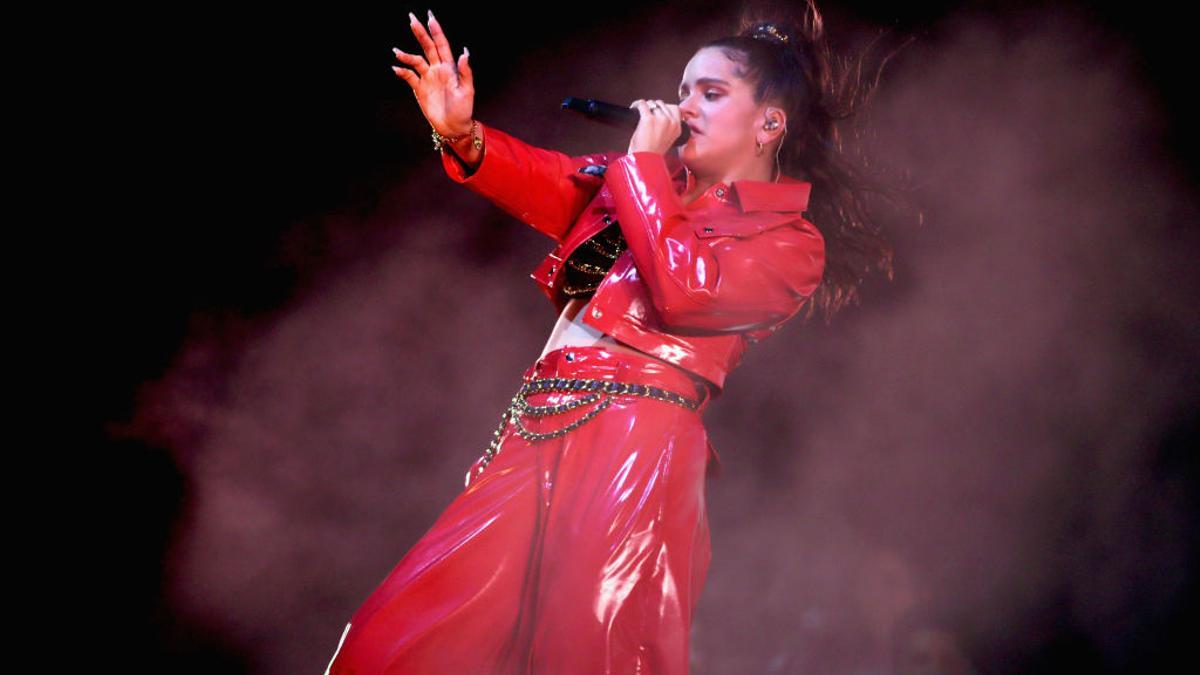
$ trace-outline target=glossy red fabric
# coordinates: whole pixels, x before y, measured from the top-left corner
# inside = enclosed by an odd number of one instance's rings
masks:
[[[681,195],[694,189],[695,180],[676,152],[604,152],[575,156],[534,146],[476,119],[484,143],[481,164],[470,174],[444,145],[443,166],[449,177],[555,241],[556,245],[531,275],[560,315],[569,298],[562,292],[566,262],[580,245],[616,221],[628,245],[596,289],[590,310],[580,321],[638,350],[707,379],[718,397],[729,374],[739,365],[748,344],[769,337],[799,312],[823,279],[825,254],[823,234],[805,216],[813,184],[784,175],[776,182],[745,180],[715,183],[685,206]]]
[[[695,411],[663,401],[628,395],[612,397],[612,405],[579,427],[558,438],[532,441],[521,438],[509,420],[497,457],[455,499],[352,616],[327,671],[330,675],[538,674],[550,675],[687,674],[691,620],[712,558],[704,489],[711,450],[702,418],[708,399]],[[566,347],[549,353],[525,370],[525,380],[537,377],[591,378],[650,384],[696,398],[700,385],[687,373],[665,362],[595,347]],[[521,419],[529,431],[549,433],[587,413],[595,404],[560,414]],[[542,392],[526,398],[532,406],[569,402],[584,394],[575,392]]]

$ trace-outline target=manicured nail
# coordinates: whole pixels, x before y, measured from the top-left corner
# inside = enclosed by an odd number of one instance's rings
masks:
[[[409,14],[410,19],[410,23],[416,23],[418,22],[414,14],[410,11]]]
[[[427,9],[428,17],[429,21],[434,21],[435,19],[433,14],[431,10]]]
[[[464,46],[464,52],[469,59],[469,50],[468,48]]]

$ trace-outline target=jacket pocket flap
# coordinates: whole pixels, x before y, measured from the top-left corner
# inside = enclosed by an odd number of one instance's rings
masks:
[[[707,220],[701,219],[696,222],[695,233],[699,238],[724,237],[728,236],[743,238],[750,237],[795,221],[800,217],[796,214],[778,213],[761,213],[745,216]]]

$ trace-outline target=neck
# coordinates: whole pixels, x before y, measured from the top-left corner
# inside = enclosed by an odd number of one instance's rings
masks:
[[[692,174],[693,178],[690,182],[690,189],[685,186],[685,193],[681,196],[684,204],[689,204],[697,198],[717,182],[710,179],[701,179]]]

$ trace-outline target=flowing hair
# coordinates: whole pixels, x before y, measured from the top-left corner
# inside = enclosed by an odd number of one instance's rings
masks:
[[[757,105],[776,100],[786,112],[788,123],[778,155],[782,173],[813,183],[807,216],[825,238],[825,267],[822,281],[807,302],[806,322],[819,306],[828,325],[834,313],[849,303],[859,304],[859,288],[874,267],[893,280],[893,248],[867,207],[865,197],[872,192],[892,203],[911,203],[909,186],[896,184],[870,172],[870,164],[859,143],[866,129],[850,121],[869,103],[885,63],[915,37],[911,37],[881,60],[871,80],[864,77],[864,61],[882,32],[859,55],[856,61],[835,56],[826,39],[822,17],[813,0],[804,0],[803,16],[797,20],[789,7],[763,4],[742,9],[738,34],[713,40],[701,46],[718,48],[735,63],[736,74],[755,85],[754,100]],[[917,210],[918,225],[924,216]],[[854,152],[846,150],[846,139]]]

